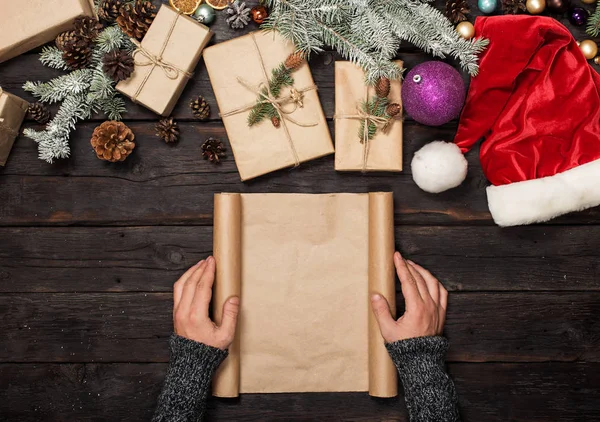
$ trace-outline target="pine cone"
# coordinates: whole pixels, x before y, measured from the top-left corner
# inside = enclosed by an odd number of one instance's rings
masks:
[[[390,81],[389,79],[384,77],[380,77],[377,82],[375,86],[376,95],[380,98],[385,98],[389,95],[390,89]]]
[[[74,22],[74,29],[75,33],[91,41],[93,41],[98,37],[99,33],[103,26],[97,19],[86,16],[82,16],[76,18]]]
[[[397,103],[392,103],[388,104],[385,111],[386,113],[389,117],[394,117],[400,113],[402,109],[401,105]]]
[[[120,14],[120,10],[123,5],[123,0],[101,0],[98,9],[98,16],[105,21],[110,23],[114,23]]]
[[[234,0],[229,6],[226,11],[227,14],[230,15],[226,20],[230,27],[234,29],[241,29],[248,25],[251,19],[250,14],[250,8],[247,7],[245,2],[239,2],[239,0]]]
[[[141,41],[150,26],[156,15],[156,8],[150,1],[140,0],[136,0],[135,3],[129,3],[120,8],[119,15],[115,20],[124,33],[131,37]]]
[[[74,31],[67,31],[58,35],[55,40],[55,44],[58,49],[65,52],[66,46],[79,42],[84,42],[78,34]]]
[[[457,24],[463,21],[467,21],[467,15],[470,11],[467,0],[446,0],[445,16],[454,24]]]
[[[156,125],[156,135],[162,140],[167,143],[173,143],[178,141],[180,133],[179,128],[177,122],[174,121],[173,117],[168,117],[160,120]]]
[[[210,137],[203,143],[201,147],[202,151],[202,155],[206,161],[206,159],[216,164],[219,164],[221,159],[225,157],[225,148],[220,140]]]
[[[105,54],[103,58],[103,70],[106,75],[110,77],[113,81],[118,82],[129,78],[133,72],[135,66],[133,57],[125,50],[117,50],[112,52]]]
[[[272,116],[274,117],[271,117],[271,121],[273,125],[275,128],[279,128],[281,123],[280,118],[276,116]]]
[[[134,139],[135,137],[132,131],[124,123],[116,121],[105,121],[94,130],[91,140],[91,143],[99,159],[112,162],[123,161],[126,159],[135,147]]]
[[[297,51],[289,55],[286,59],[284,63],[285,68],[291,70],[293,70],[299,67],[304,61],[305,60],[304,55],[302,52]]]
[[[527,8],[524,0],[502,0],[502,9],[504,13],[511,14],[517,14],[522,12],[526,12]]]
[[[43,104],[39,102],[29,104],[28,111],[30,118],[41,124],[45,124],[49,121],[50,117],[50,112],[48,108]]]
[[[79,38],[78,41],[65,45],[63,52],[63,59],[70,69],[76,70],[86,68],[91,64],[92,58],[92,47],[91,42],[85,42],[84,38]]]
[[[207,120],[210,115],[210,106],[202,96],[199,96],[198,99],[190,101],[190,107],[194,116],[201,120]]]

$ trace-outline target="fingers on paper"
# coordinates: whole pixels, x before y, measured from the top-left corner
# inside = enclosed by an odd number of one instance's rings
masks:
[[[440,320],[439,332],[441,333],[445,324],[447,304],[448,300],[448,292],[442,284],[440,282],[440,304],[439,308],[440,316],[439,322]]]
[[[190,310],[198,283],[203,274],[207,264],[208,263],[203,259],[185,282],[182,289],[181,299],[178,307],[181,311],[186,313]]]
[[[203,261],[200,261],[188,269],[174,284],[174,309],[177,308],[180,302],[183,291],[183,288],[186,282],[193,273]]]
[[[206,261],[205,267],[196,284],[192,306],[193,310],[203,316],[208,317],[208,311],[212,295],[212,289],[215,277],[216,263],[214,257],[210,256]]]
[[[397,251],[394,255],[394,261],[398,277],[400,278],[402,293],[406,302],[406,308],[409,309],[422,300],[416,280],[410,271],[408,265]]]
[[[378,294],[374,294],[371,299],[372,308],[380,329],[382,335],[385,339],[389,338],[394,329],[396,321],[392,317],[388,302],[387,302],[386,298]]]
[[[221,323],[219,329],[224,337],[223,340],[229,343],[232,342],[235,335],[239,312],[240,301],[239,297],[235,296],[230,298],[224,303],[223,308],[223,313]]]
[[[440,302],[440,284],[438,280],[426,269],[410,260],[408,261],[411,271],[418,273],[419,280],[424,282],[424,286],[429,295],[438,306]],[[423,284],[419,285],[423,287]]]

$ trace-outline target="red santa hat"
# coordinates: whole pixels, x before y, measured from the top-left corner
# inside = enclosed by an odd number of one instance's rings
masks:
[[[569,31],[553,18],[526,16],[478,17],[475,26],[476,37],[488,38],[491,44],[481,56],[479,75],[472,79],[454,143],[438,141],[425,146],[415,154],[412,164],[413,177],[418,186],[427,191],[436,193],[460,185],[467,174],[467,162],[463,155],[481,139],[485,138],[480,150],[480,160],[484,173],[492,185],[487,188],[488,205],[494,221],[502,227],[547,221],[560,215],[600,205],[600,76],[590,66]]]

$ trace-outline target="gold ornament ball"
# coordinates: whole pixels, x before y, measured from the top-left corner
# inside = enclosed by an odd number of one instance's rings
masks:
[[[466,39],[467,40],[471,39],[474,36],[475,32],[474,27],[471,23],[467,21],[463,21],[456,26],[456,30],[462,38]]]
[[[581,1],[585,4],[595,4],[596,2],[596,0],[583,0]]]
[[[594,62],[596,65],[600,65],[600,56],[598,56],[594,58]]]
[[[580,42],[579,46],[584,56],[589,60],[593,59],[597,56],[598,52],[598,47],[596,43],[594,41],[590,40],[585,40]]]
[[[531,14],[536,15],[541,13],[545,10],[546,6],[546,1],[544,0],[528,0],[526,1],[526,5],[527,11]]]

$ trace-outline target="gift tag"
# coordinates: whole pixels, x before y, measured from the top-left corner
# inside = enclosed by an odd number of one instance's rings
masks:
[[[196,10],[202,2],[202,0],[169,0],[170,5],[176,10],[181,13],[187,15],[192,15]]]

